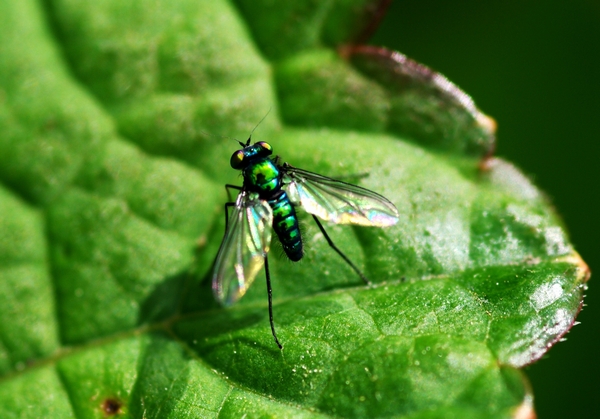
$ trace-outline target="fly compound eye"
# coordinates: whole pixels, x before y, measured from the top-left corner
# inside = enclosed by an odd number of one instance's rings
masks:
[[[238,150],[231,156],[230,163],[231,167],[235,169],[240,169],[243,167],[244,153],[242,150]]]
[[[270,144],[266,142],[262,142],[262,141],[255,144],[259,145],[264,151],[264,152],[260,154],[267,155],[271,155],[272,153],[272,148]]]

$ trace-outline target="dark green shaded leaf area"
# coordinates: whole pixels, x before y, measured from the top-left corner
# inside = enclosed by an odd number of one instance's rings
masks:
[[[519,368],[539,359],[570,329],[581,306],[589,271],[574,249],[548,200],[511,163],[490,157],[495,142],[493,122],[450,82],[418,65],[378,50],[339,47],[359,38],[377,15],[381,3],[369,0],[271,2],[267,1],[142,1],[23,0],[0,2],[0,345],[0,418],[375,417],[422,418],[488,418],[531,417],[533,394]],[[343,260],[336,255],[308,216],[300,215],[307,253],[300,263],[288,262],[274,242],[270,256],[275,322],[284,350],[278,350],[271,335],[262,273],[239,304],[225,310],[212,301],[210,270],[224,231],[225,183],[240,184],[241,178],[227,163],[237,145],[231,138],[244,139],[268,112],[252,138],[270,142],[282,159],[298,167],[354,182],[387,196],[399,209],[398,225],[386,229],[327,225],[330,236],[375,284],[367,288]]]

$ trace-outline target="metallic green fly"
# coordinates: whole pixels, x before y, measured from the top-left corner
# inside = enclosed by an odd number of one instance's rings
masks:
[[[303,244],[295,208],[300,207],[311,214],[328,243],[360,277],[366,284],[371,283],[354,264],[332,241],[318,218],[338,224],[352,224],[364,226],[386,227],[396,224],[398,220],[398,212],[395,206],[383,196],[361,187],[293,167],[286,163],[280,164],[280,157],[271,158],[272,146],[265,142],[257,142],[251,145],[249,137],[246,143],[238,142],[242,148],[233,153],[230,162],[232,168],[243,171],[243,186],[226,185],[227,190],[234,189],[239,191],[236,201],[225,203],[225,234],[215,262],[212,285],[216,299],[225,305],[231,305],[243,296],[263,266],[265,267],[270,323],[273,336],[278,347],[283,349],[276,335],[273,321],[272,294],[267,255],[270,247],[271,229],[275,231],[288,258],[293,261],[299,261],[303,256]],[[234,210],[229,214],[231,206]]]

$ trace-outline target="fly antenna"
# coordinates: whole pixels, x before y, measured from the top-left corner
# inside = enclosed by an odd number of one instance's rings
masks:
[[[199,131],[203,134],[209,137],[216,137],[222,139],[232,140],[236,142],[243,147],[244,147],[247,145],[242,142],[232,137],[228,136],[215,134],[204,131]]]
[[[256,125],[252,130],[248,138],[246,145],[247,146],[250,144],[251,138],[254,132],[259,125],[264,121],[271,111],[272,109],[272,107],[269,108],[269,109],[263,117]]]
[[[208,137],[216,137],[216,138],[232,140],[238,142],[239,142],[238,140],[232,137],[227,136],[223,135],[216,134],[201,130],[200,133]]]

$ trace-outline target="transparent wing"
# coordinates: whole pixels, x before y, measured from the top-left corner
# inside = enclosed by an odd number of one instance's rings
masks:
[[[300,204],[306,211],[328,221],[340,224],[353,224],[365,226],[377,226],[381,227],[394,225],[398,220],[398,212],[394,204],[384,197],[367,189],[286,165],[285,170],[291,181],[285,186],[291,201],[296,204]]]
[[[225,305],[233,304],[243,296],[264,264],[264,257],[268,253],[271,239],[272,217],[272,211],[267,202],[259,199],[251,199],[248,192],[243,191],[239,194],[229,220],[226,232],[215,262],[212,283],[215,298]]]

